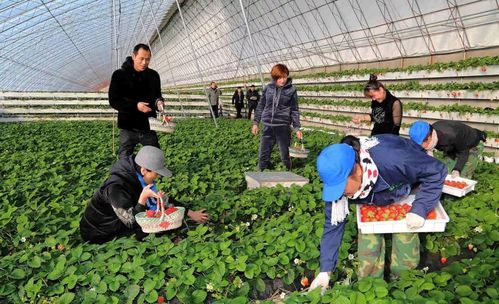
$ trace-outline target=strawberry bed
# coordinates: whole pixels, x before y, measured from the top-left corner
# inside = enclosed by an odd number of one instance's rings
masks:
[[[315,169],[315,160],[322,147],[339,140],[341,136],[317,131],[305,133],[305,143],[310,152],[307,159],[293,161],[293,171],[308,178],[310,183],[301,187],[246,190],[244,172],[256,170],[259,139],[250,135],[250,121],[220,120],[220,129],[214,129],[211,120],[180,120],[173,134],[160,134],[160,142],[174,178],[159,181],[159,188],[180,200],[208,210],[213,220],[207,225],[198,225],[188,222],[189,226],[157,236],[153,235],[140,242],[133,237],[118,239],[102,245],[89,245],[80,240],[78,227],[82,212],[93,193],[102,183],[115,159],[112,153],[112,124],[107,122],[49,122],[0,124],[2,139],[0,175],[0,253],[0,303],[155,303],[164,299],[173,303],[244,303],[251,302],[270,303],[271,298],[279,300],[281,295],[290,303],[451,303],[498,302],[497,282],[499,229],[497,218],[499,177],[496,164],[480,163],[475,178],[478,182],[475,191],[462,198],[445,197],[442,202],[451,219],[444,233],[423,234],[424,251],[443,257],[445,265],[405,272],[400,279],[389,282],[379,279],[357,280],[354,270],[357,265],[355,212],[351,212],[340,251],[338,268],[332,275],[332,286],[322,298],[316,290],[307,294],[300,290],[314,274],[319,265],[319,245],[324,218],[321,197],[321,184]],[[273,153],[273,162],[279,163],[278,153]]]

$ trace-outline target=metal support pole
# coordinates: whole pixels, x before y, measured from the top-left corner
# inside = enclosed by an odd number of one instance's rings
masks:
[[[257,67],[259,72],[260,80],[261,80],[262,92],[264,89],[264,80],[259,59],[256,50],[252,37],[248,22],[246,16],[244,6],[242,0],[239,0],[240,5],[242,14],[246,27],[251,46],[252,47],[253,55],[257,64]]]
[[[175,77],[172,71],[168,56],[164,55],[165,59],[173,81],[174,87],[176,91],[178,100],[180,104],[182,114],[185,118],[185,115],[182,103],[180,99],[180,96]],[[156,30],[161,46],[162,50],[166,53],[166,49],[163,43],[162,39],[154,13],[151,2],[150,0],[147,0],[151,13]]]
[[[178,0],[176,0],[176,2],[181,20],[183,25],[186,36],[187,36],[194,59],[197,68],[201,83],[204,84],[204,79],[202,75],[197,56],[196,55],[195,50],[193,46],[191,38],[186,26],[185,20],[184,20],[180,5]],[[207,93],[206,92],[207,103],[208,101],[209,110],[213,119],[215,125],[218,129],[218,124],[212,109],[210,101]]]

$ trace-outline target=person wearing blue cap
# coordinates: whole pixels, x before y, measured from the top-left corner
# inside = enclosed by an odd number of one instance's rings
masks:
[[[423,226],[428,213],[434,209],[439,200],[446,175],[448,170],[443,163],[427,154],[414,142],[392,134],[383,134],[373,137],[358,137],[346,136],[341,143],[328,146],[319,155],[317,161],[317,169],[323,184],[322,198],[325,202],[325,223],[320,248],[320,272],[311,285],[311,289],[321,286],[323,293],[329,284],[330,272],[334,270],[338,261],[338,255],[349,210],[348,203],[362,204],[371,203],[378,205],[387,205],[402,199],[418,186],[414,201],[406,218],[408,229],[417,229]],[[359,259],[359,277],[382,277],[384,266],[384,236],[379,234],[358,234]],[[391,275],[396,278],[403,270],[415,268],[419,262],[419,239],[417,233],[393,233]]]
[[[371,74],[368,82],[364,88],[364,95],[371,99],[371,114],[358,115],[352,116],[352,122],[358,124],[364,121],[369,122],[375,123],[371,132],[371,136],[379,134],[390,134],[399,135],[402,118],[402,104],[400,99],[391,94],[384,86],[381,82],[377,80],[377,75]]]
[[[421,146],[428,154],[433,155],[433,148],[443,152],[445,157],[444,161],[447,165],[453,177],[457,177],[462,176],[471,179],[478,164],[480,155],[483,151],[484,147],[483,142],[485,142],[487,137],[485,132],[471,127],[458,121],[440,120],[431,125],[424,121],[417,121],[410,126],[409,133],[411,140]]]

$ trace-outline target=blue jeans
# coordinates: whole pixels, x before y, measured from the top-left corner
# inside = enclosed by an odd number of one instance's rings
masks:
[[[289,154],[289,148],[291,140],[291,131],[288,125],[282,126],[264,126],[262,133],[259,154],[259,167],[262,171],[268,167],[270,163],[270,159],[272,150],[276,142],[278,144],[280,152],[281,160],[285,166],[289,169],[291,168],[291,162]]]
[[[144,146],[148,145],[153,146],[160,148],[158,138],[156,132],[149,130],[132,130],[120,129],[120,137],[119,158],[125,158],[133,154],[136,145],[140,143]]]

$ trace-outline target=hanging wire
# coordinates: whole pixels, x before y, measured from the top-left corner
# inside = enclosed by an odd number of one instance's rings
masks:
[[[185,20],[184,20],[182,12],[179,1],[177,0],[176,1],[176,2],[181,20],[184,28],[185,33],[188,39],[190,46],[198,72],[198,73],[201,83],[204,83],[204,81],[199,64],[198,59],[195,52],[191,38],[186,26]],[[208,104],[208,107],[214,122],[216,128],[217,127],[218,128],[217,120],[216,120],[207,92],[206,95],[207,100]]]
[[[177,96],[179,103],[180,103],[182,115],[185,117],[185,114],[182,103],[180,99],[180,94],[177,85],[175,77],[171,68],[170,62],[169,61],[168,56],[164,56],[165,59],[167,64],[168,70],[170,71],[174,86]],[[154,13],[150,0],[147,0],[151,13],[155,27],[163,52],[164,54],[166,51],[166,49],[162,39]]]

